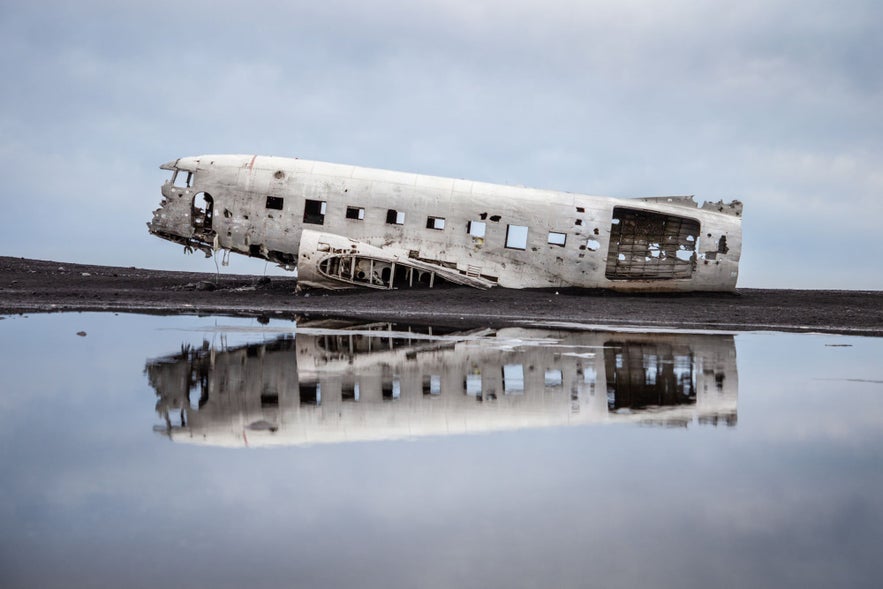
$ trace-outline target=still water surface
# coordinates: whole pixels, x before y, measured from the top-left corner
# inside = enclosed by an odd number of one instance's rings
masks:
[[[246,319],[61,313],[0,320],[0,466],[0,587],[341,587],[538,587],[879,586],[883,568],[879,555],[883,526],[883,338],[782,334],[651,334],[519,329],[459,331],[374,324],[259,322]]]

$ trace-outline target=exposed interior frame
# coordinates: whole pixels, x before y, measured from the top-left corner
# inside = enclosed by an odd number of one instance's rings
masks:
[[[610,238],[605,277],[610,280],[654,280],[690,278],[696,266],[696,250],[701,227],[699,221],[691,218],[624,207],[614,207],[610,234]]]

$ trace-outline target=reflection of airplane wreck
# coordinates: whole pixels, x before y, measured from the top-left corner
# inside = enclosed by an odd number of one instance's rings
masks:
[[[158,428],[175,440],[222,445],[301,445],[345,441],[405,438],[606,422],[626,422],[683,427],[691,423],[735,425],[737,378],[733,336],[673,334],[642,335],[594,332],[569,332],[513,328],[475,333],[433,334],[427,331],[397,331],[386,323],[341,330],[298,327],[297,335],[229,349],[217,349],[206,342],[200,349],[185,347],[177,354],[147,362],[146,373],[157,395],[157,411],[166,423]]]
[[[152,234],[210,254],[214,251],[236,252],[273,261],[287,268],[297,267],[301,285],[334,289],[361,287],[387,289],[455,283],[481,288],[497,286],[512,288],[573,287],[660,291],[735,289],[741,248],[741,202],[698,204],[690,196],[619,199],[433,177],[286,158],[229,155],[180,158],[161,167],[173,173],[162,188],[163,200],[148,226]]]

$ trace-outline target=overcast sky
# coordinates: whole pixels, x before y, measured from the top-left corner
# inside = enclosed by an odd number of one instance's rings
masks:
[[[0,254],[73,262],[213,271],[215,263],[148,234],[145,224],[160,201],[161,163],[186,155],[244,153],[288,156],[610,196],[695,194],[699,200],[740,199],[745,203],[740,287],[883,289],[883,35],[883,3],[873,0],[606,1],[434,0],[325,0],[321,2],[166,2],[145,2],[5,2],[0,5],[0,154],[4,162]],[[230,272],[264,272],[265,263],[233,255]]]

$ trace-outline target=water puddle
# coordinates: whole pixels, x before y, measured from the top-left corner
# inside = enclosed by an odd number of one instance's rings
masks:
[[[111,586],[313,587],[520,586],[617,586],[705,587],[715,584],[770,587],[876,586],[883,571],[876,547],[883,533],[883,338],[767,333],[675,333],[556,328],[458,329],[340,321],[263,322],[250,319],[99,314],[12,316],[0,321],[0,467],[0,587]]]
[[[735,343],[732,335],[656,334],[519,329],[456,331],[381,323],[359,324],[321,321],[300,323],[294,332],[280,334],[270,329],[256,342],[230,346],[222,336],[148,361],[145,370],[157,398],[157,410],[164,424],[156,429],[176,441],[232,446],[293,445],[478,433],[526,428],[624,422],[673,427],[710,424],[736,425],[738,382]]]

